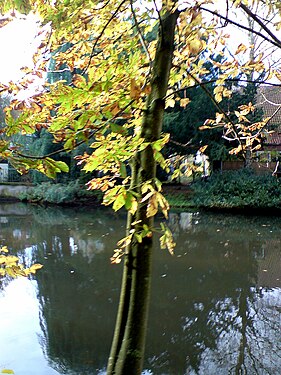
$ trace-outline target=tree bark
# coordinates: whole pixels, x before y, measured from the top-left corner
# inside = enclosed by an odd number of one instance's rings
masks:
[[[132,242],[126,249],[120,298],[117,318],[110,356],[108,362],[107,375],[141,374],[143,365],[148,312],[150,295],[153,237],[144,237],[141,244],[133,238]],[[168,82],[172,63],[174,47],[174,37],[178,11],[171,12],[166,11],[159,24],[158,43],[150,82],[151,86],[151,92],[148,97],[142,124],[142,136],[146,142],[154,142],[159,139],[161,133],[165,106],[165,96],[167,92]],[[141,195],[141,187],[144,182],[156,179],[156,162],[154,158],[153,149],[149,146],[135,156],[132,165],[132,173],[131,188]],[[142,202],[139,206],[135,215],[128,214],[127,227],[127,233],[131,228],[132,220],[141,221],[137,229],[142,230],[144,223],[152,230],[154,221],[154,217],[147,218],[147,202]]]

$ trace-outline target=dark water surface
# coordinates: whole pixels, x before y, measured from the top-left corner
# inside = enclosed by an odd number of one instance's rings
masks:
[[[281,369],[281,217],[232,216],[224,214],[190,213],[171,213],[169,221],[177,243],[176,253],[173,257],[156,246],[154,254],[153,284],[144,374],[174,375],[192,374],[261,374],[280,375]],[[109,260],[116,243],[124,235],[125,217],[104,209],[84,210],[44,208],[21,205],[0,205],[0,245],[6,245],[28,265],[35,261],[45,265],[32,280],[22,278],[2,281],[0,289],[0,370],[4,368],[13,369],[16,375],[42,375],[65,374],[81,375],[104,374],[112,337],[118,300],[122,266],[111,265]]]

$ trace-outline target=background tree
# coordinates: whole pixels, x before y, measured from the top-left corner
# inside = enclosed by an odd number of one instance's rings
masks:
[[[207,72],[201,78],[202,84],[204,84],[205,90],[199,85],[190,88],[181,93],[181,98],[187,98],[191,101],[185,107],[181,107],[176,101],[174,108],[169,108],[165,115],[164,122],[164,131],[170,133],[170,143],[164,148],[168,155],[175,153],[183,155],[191,154],[195,154],[199,148],[207,144],[208,146],[205,152],[209,157],[211,161],[218,160],[228,160],[231,156],[229,153],[233,145],[223,138],[223,130],[221,127],[212,129],[200,130],[205,121],[216,116],[217,108],[215,104],[211,101],[206,89],[210,92],[214,91],[216,80],[221,72],[218,67],[214,66],[208,62],[203,65]],[[226,113],[233,113],[240,105],[251,102],[255,105],[258,84],[249,77],[249,82],[243,85],[239,84],[239,80],[230,80],[227,84],[228,89],[232,91],[231,98],[224,98],[221,103],[221,106]],[[251,122],[262,121],[262,110],[256,110],[254,116],[252,113]],[[220,64],[223,60],[222,56],[215,56],[212,58]]]

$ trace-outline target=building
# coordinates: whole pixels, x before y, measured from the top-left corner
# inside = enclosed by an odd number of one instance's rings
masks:
[[[262,109],[264,118],[269,118],[268,124],[268,128],[273,132],[266,135],[263,145],[263,151],[276,151],[281,152],[281,85],[279,86],[261,86],[258,88],[257,95],[256,107]]]

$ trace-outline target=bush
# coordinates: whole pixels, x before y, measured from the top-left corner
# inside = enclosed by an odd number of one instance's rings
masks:
[[[29,190],[25,193],[21,194],[20,199],[24,201],[35,202],[49,203],[56,204],[60,204],[73,203],[83,201],[90,199],[98,200],[98,202],[101,198],[100,192],[92,191],[88,191],[84,185],[80,184],[78,180],[65,184],[57,184],[49,182],[40,184]]]
[[[255,175],[253,171],[244,169],[244,170],[223,172],[223,174],[214,172],[208,181],[198,181],[192,185],[192,189],[193,193],[188,204],[191,206],[201,207],[236,208],[244,208],[248,207],[255,208],[281,208],[281,181],[270,175]]]

